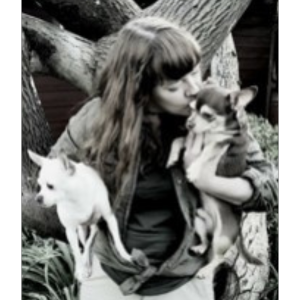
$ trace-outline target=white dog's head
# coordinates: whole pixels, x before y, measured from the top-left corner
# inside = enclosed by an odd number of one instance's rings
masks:
[[[47,158],[28,150],[29,157],[34,163],[40,167],[40,170],[37,182],[39,186],[39,191],[35,199],[38,203],[43,205],[47,207],[53,206],[62,201],[66,198],[66,190],[68,186],[70,179],[74,176],[76,168],[75,163],[62,154],[56,158]]]

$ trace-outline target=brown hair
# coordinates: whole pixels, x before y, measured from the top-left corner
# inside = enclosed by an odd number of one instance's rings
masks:
[[[111,193],[116,194],[124,180],[124,175],[129,171],[139,155],[142,125],[145,119],[145,113],[144,109],[150,101],[153,88],[165,79],[177,80],[192,70],[200,62],[200,50],[199,46],[193,37],[183,29],[163,19],[152,17],[144,17],[129,22],[121,30],[102,71],[98,89],[101,100],[99,112],[99,118],[96,122],[90,140],[86,146],[89,156],[94,162],[109,188]],[[144,138],[145,142],[150,144],[150,139]]]

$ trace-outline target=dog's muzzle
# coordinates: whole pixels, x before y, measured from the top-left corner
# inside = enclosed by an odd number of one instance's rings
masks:
[[[187,120],[186,127],[189,131],[190,130],[193,129],[194,125],[194,124],[191,120]]]

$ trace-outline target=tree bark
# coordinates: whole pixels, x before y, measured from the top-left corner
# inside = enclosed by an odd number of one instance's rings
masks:
[[[93,90],[93,79],[95,71],[95,63],[96,59],[94,49],[94,43],[77,35],[75,35],[45,21],[24,14],[22,19],[24,32],[28,41],[30,53],[30,64],[32,73],[44,73],[49,74],[55,77],[61,78],[71,83],[88,94]]]
[[[50,233],[62,237],[62,227],[58,220],[55,210],[48,210],[37,206],[33,199],[33,194],[36,187],[36,182],[37,168],[30,160],[27,153],[27,148],[45,155],[48,153],[52,142],[49,125],[46,120],[42,106],[35,87],[34,82],[29,69],[29,63],[28,46],[24,34],[22,34],[22,223],[30,228],[37,228],[39,233],[42,235],[46,235]]]
[[[193,34],[199,43],[202,49],[202,70],[204,74],[210,66],[211,61],[215,53],[220,47],[248,6],[252,0],[230,0],[232,1],[220,0],[177,1],[169,0],[162,0],[157,2],[144,11],[143,15],[152,15],[164,17],[184,27]]]

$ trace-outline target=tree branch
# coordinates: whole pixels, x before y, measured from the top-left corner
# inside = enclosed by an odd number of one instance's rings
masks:
[[[39,0],[38,2],[43,9],[45,11],[63,25],[65,29],[91,40],[95,41],[106,35],[111,34],[117,31],[126,23],[137,15],[142,12],[138,5],[132,0],[54,0]]]
[[[67,80],[74,85],[80,88],[89,94],[93,93],[99,79],[103,63],[105,62],[106,56],[115,39],[113,35],[100,39],[97,44],[97,48],[94,53],[93,47],[93,43],[58,28],[29,17],[25,17],[23,24],[27,36],[31,46],[37,53],[43,64],[46,64],[51,73]],[[210,65],[213,56],[227,36],[250,2],[250,0],[234,0],[230,1],[224,0],[204,0],[186,1],[183,5],[181,0],[160,0],[145,10],[141,15],[154,15],[161,16],[174,21],[184,26],[193,33],[199,42],[202,48],[203,57],[202,63],[204,73]]]
[[[29,44],[30,53],[30,64],[32,72],[43,71],[56,77],[63,78],[85,92],[89,94],[92,90],[95,63],[94,46],[93,42],[80,37],[42,20],[23,14],[22,17],[22,25]],[[36,68],[36,61],[39,61],[43,66],[43,68]]]

